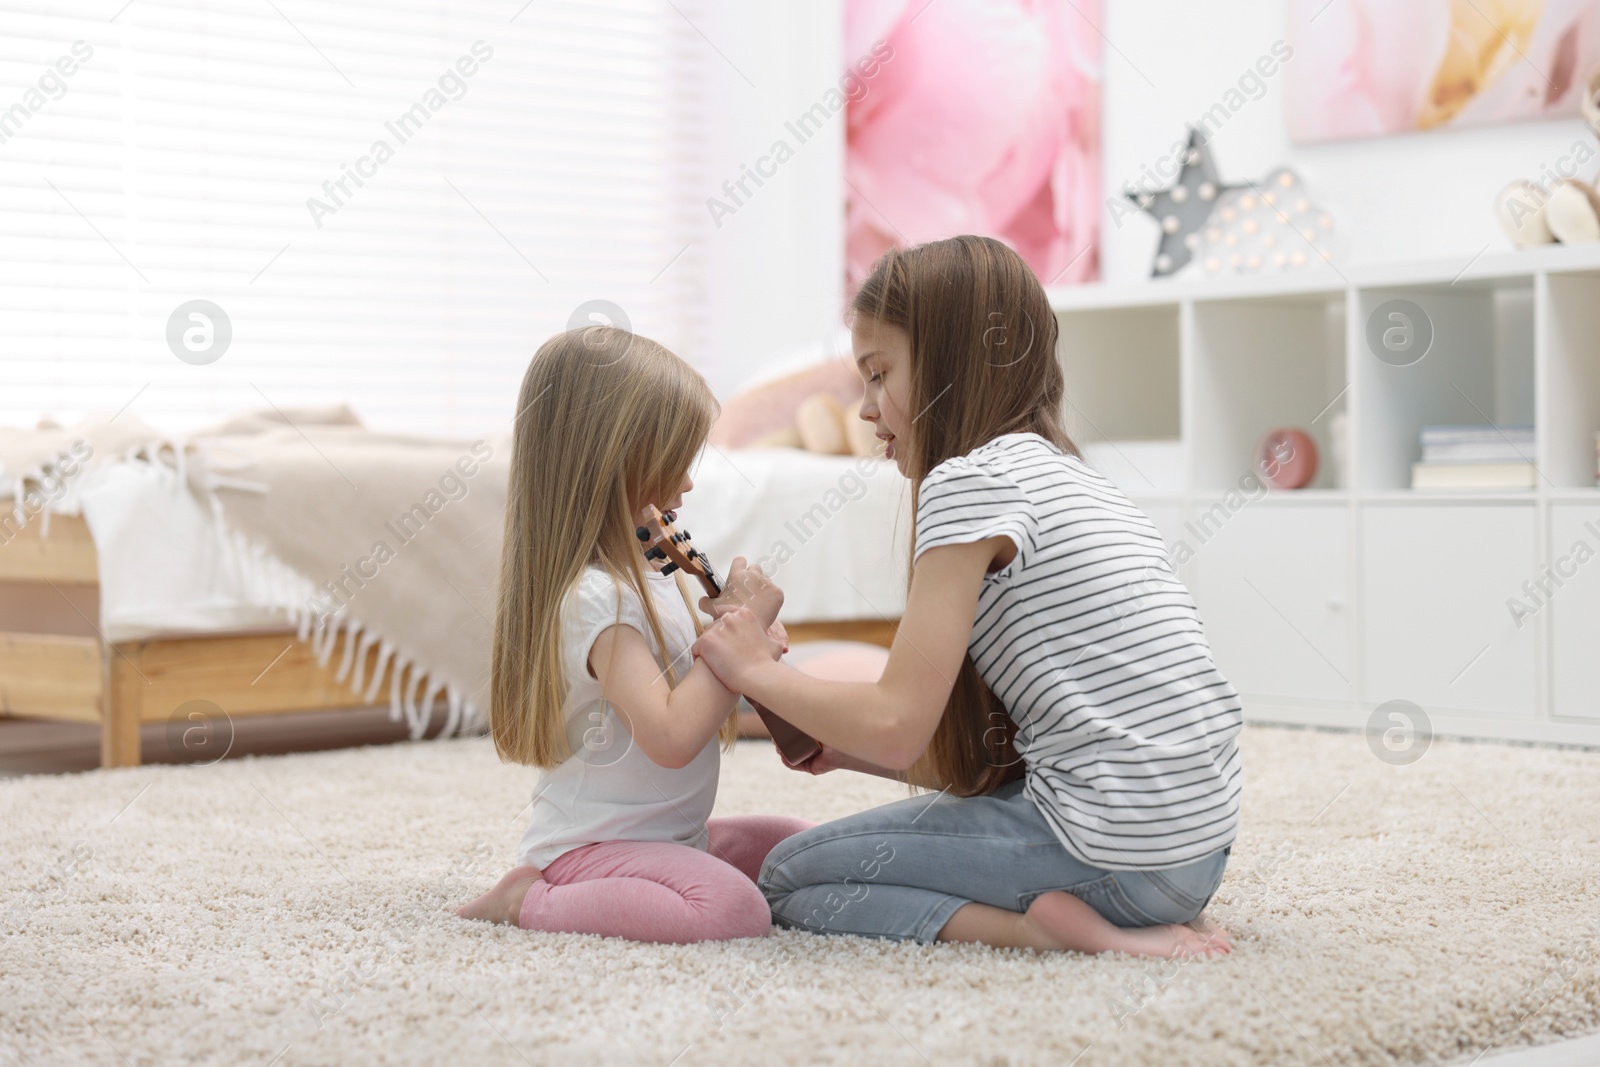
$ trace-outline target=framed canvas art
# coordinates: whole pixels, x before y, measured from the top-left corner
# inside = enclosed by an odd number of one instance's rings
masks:
[[[1592,76],[1600,69],[1600,0],[1289,0],[1292,60],[1284,64],[1288,72],[1288,125],[1291,138],[1300,143],[1387,135],[1415,131],[1579,115],[1579,102]]]
[[[1047,286],[1098,278],[1101,148],[1100,118],[1103,44],[1100,0],[845,0],[846,63],[854,68],[863,59],[872,72],[849,97],[845,176],[847,284],[854,287],[886,249],[966,233],[1001,238],[1018,251]]]

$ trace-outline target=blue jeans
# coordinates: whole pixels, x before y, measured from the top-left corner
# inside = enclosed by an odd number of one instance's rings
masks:
[[[1188,922],[1199,915],[1221,882],[1230,847],[1185,865],[1156,870],[1110,871],[1093,867],[1073,857],[1058,840],[1018,780],[984,797],[917,796],[814,827],[779,842],[763,863],[759,884],[779,925],[825,933],[843,933],[931,943],[957,909],[972,901],[1020,913],[1045,891],[1064,890],[1084,900],[1117,927]]]

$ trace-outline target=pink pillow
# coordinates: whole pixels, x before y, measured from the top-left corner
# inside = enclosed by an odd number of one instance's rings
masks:
[[[818,641],[793,644],[784,661],[796,669],[811,676],[834,681],[876,682],[881,677],[888,658],[888,650],[878,645],[852,641]]]
[[[711,444],[724,449],[742,448],[759,439],[796,425],[798,407],[804,400],[818,393],[828,393],[848,408],[859,406],[863,391],[862,382],[853,365],[843,359],[831,359],[791,375],[753,387],[736,395],[723,404],[721,415],[709,434]]]

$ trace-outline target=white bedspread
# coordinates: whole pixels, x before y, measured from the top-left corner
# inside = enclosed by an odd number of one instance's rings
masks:
[[[887,460],[823,456],[786,449],[721,451],[708,449],[693,477],[695,489],[687,495],[678,522],[723,573],[736,554],[758,563],[786,592],[783,618],[797,622],[900,617],[905,603],[907,553],[913,519],[909,484]]]
[[[899,617],[904,606],[906,544],[911,524],[908,483],[885,461],[809,454],[785,449],[720,452],[710,448],[692,476],[695,486],[678,515],[680,525],[723,574],[736,554],[761,563],[787,593],[783,619],[794,622]],[[126,641],[158,635],[220,633],[282,628],[286,622],[260,568],[243,566],[232,555],[209,508],[180,485],[176,472],[161,464],[115,463],[96,470],[77,491],[96,542],[100,571],[101,627],[109,641]]]

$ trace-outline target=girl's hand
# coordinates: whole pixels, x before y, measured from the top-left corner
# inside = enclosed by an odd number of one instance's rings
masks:
[[[784,599],[784,593],[761,570],[759,566],[748,564],[744,557],[734,557],[725,581],[722,595],[715,599],[702,597],[699,602],[700,609],[716,619],[740,606],[748,607],[760,618],[764,626],[772,626],[776,621]]]
[[[813,775],[818,775],[842,768],[843,764],[838,761],[838,752],[826,745],[822,745],[816,753],[801,763],[790,765],[786,763],[792,770],[800,771]]]
[[[772,659],[773,640],[753,611],[743,606],[737,606],[723,613],[692,645],[692,654],[706,661],[712,670],[728,689],[736,693],[745,691],[745,682],[751,669],[767,659]]]
[[[786,629],[781,622],[775,620],[767,631],[768,636],[776,643],[776,650],[772,658],[777,659],[789,651],[788,637]]]

